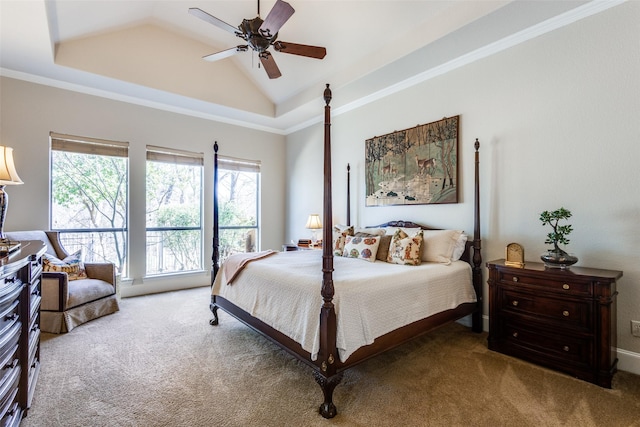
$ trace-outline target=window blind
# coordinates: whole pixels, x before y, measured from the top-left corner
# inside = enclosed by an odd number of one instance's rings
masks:
[[[129,143],[125,142],[105,140],[94,138],[54,133],[50,132],[51,150],[70,152],[93,155],[103,155],[115,157],[128,157],[128,149]]]
[[[166,163],[199,166],[203,166],[204,162],[204,154],[162,147],[147,145],[146,150],[146,160]]]
[[[230,157],[222,156],[218,156],[218,167],[222,169],[243,172],[251,172],[260,173],[261,163],[260,161],[256,161],[239,159]]]

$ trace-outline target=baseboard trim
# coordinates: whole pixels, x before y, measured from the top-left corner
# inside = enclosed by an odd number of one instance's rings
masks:
[[[618,348],[617,350],[618,362],[617,369],[624,371],[639,375],[640,375],[640,353],[637,353]]]

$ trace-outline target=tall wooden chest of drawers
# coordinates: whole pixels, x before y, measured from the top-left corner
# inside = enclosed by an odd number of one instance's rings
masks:
[[[489,349],[513,356],[560,371],[607,388],[611,388],[611,381],[617,365],[616,340],[616,310],[617,280],[622,276],[622,272],[573,266],[569,269],[546,268],[542,263],[526,263],[524,268],[506,266],[503,259],[486,263],[489,270],[489,328],[488,345]]]
[[[39,241],[23,241],[20,249],[7,256],[0,257],[0,426],[18,426],[31,404],[40,367],[40,334],[39,325],[41,294],[42,255],[45,251],[45,244]]]

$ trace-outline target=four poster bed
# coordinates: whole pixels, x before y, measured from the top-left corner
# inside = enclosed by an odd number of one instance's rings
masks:
[[[268,254],[262,259],[246,264],[241,274],[234,274],[232,283],[225,277],[225,269],[218,265],[219,250],[217,188],[217,143],[215,147],[213,268],[211,310],[214,316],[210,323],[218,325],[217,309],[222,309],[269,339],[312,368],[314,377],[324,393],[324,401],[318,411],[324,418],[332,418],[338,413],[332,399],[334,388],[339,384],[346,369],[443,325],[471,315],[473,332],[482,332],[482,284],[479,219],[479,142],[475,142],[475,185],[474,234],[472,240],[465,242],[461,260],[443,264],[427,262],[417,266],[409,266],[339,257],[334,258],[332,245],[333,237],[331,180],[330,93],[328,84],[324,94],[325,103],[323,240],[325,244],[322,251],[314,250]],[[431,229],[411,222],[395,221],[378,227]]]

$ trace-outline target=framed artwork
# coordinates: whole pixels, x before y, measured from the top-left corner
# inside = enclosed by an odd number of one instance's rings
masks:
[[[366,206],[379,206],[458,203],[458,144],[459,116],[455,116],[365,140],[365,170]]]

